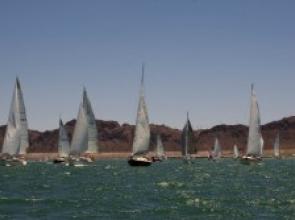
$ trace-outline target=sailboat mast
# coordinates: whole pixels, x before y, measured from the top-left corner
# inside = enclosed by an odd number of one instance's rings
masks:
[[[186,137],[185,141],[186,145],[185,143],[185,156],[189,155],[188,154],[188,133],[189,127],[188,129],[189,125],[189,114],[187,111],[187,119],[186,128],[186,132],[185,139]]]

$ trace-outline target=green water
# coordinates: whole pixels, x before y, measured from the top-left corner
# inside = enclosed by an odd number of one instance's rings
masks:
[[[97,161],[93,166],[83,167],[70,167],[41,163],[31,163],[26,167],[0,167],[0,219],[295,219],[295,160],[265,160],[260,164],[247,166],[230,159],[226,159],[216,162],[200,159],[191,164],[185,164],[180,160],[170,160],[160,163],[156,163],[149,167],[129,167],[125,160],[109,160]]]

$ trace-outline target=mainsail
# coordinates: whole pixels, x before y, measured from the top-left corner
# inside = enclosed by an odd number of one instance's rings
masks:
[[[280,155],[280,149],[279,151],[280,145],[280,137],[279,133],[278,133],[275,139],[274,146],[274,155],[275,157],[279,157]]]
[[[218,138],[216,136],[215,141],[212,157],[213,156],[215,158],[220,158],[221,156],[221,146],[220,146]]]
[[[27,149],[29,145],[28,136],[28,127],[25,108],[23,96],[19,80],[17,77],[11,104],[8,121],[2,149],[2,153],[6,153],[12,155],[25,154]]]
[[[141,155],[147,153],[149,149],[150,139],[150,131],[148,114],[147,107],[145,102],[144,93],[144,66],[142,66],[142,75],[141,82],[140,95],[138,107],[137,112],[137,116],[135,129],[135,133],[133,141],[133,150],[132,154],[135,155]]]
[[[261,133],[261,122],[259,108],[256,95],[254,91],[254,87],[252,83],[251,88],[251,97],[250,112],[249,127],[249,131],[247,147],[247,155],[251,156],[260,157],[262,156],[263,146],[263,141]]]
[[[71,147],[71,153],[75,154],[88,153],[96,153],[97,151],[97,130],[95,118],[91,105],[90,101],[88,98],[87,93],[85,87],[83,91],[82,101],[80,105],[76,123],[72,140]]]
[[[163,144],[161,138],[161,137],[158,133],[157,137],[157,141],[156,152],[156,156],[162,158],[160,157],[164,157],[165,156]]]
[[[190,154],[194,153],[195,149],[194,148],[194,143],[193,145],[194,140],[193,127],[192,129],[191,123],[189,119],[189,115],[187,113],[187,120],[185,125],[182,131],[182,136],[181,140],[182,146],[182,155],[185,157],[189,156]]]
[[[234,158],[238,158],[240,155],[239,154],[239,150],[237,146],[238,145],[234,145],[233,151],[234,153]]]
[[[68,137],[67,132],[65,128],[61,119],[60,118],[59,125],[59,131],[58,148],[58,152],[60,157],[68,157],[70,152],[70,146]]]

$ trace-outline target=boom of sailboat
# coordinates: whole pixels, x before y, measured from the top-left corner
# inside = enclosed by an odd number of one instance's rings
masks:
[[[86,89],[87,88],[83,88],[82,97],[73,134],[71,141],[61,118],[59,119],[58,144],[58,157],[52,162],[71,165],[83,162],[90,163],[94,161],[95,154],[99,153],[98,132],[95,117]],[[26,165],[25,155],[29,146],[28,126],[24,100],[23,93],[21,87],[20,80],[16,78],[4,139],[1,154],[1,164],[8,166],[19,164]],[[150,129],[148,112],[144,93],[144,78],[145,70],[142,64],[139,98],[133,142],[132,147],[132,151],[128,160],[129,165],[134,166],[148,166],[157,161],[161,161],[167,158],[162,140],[160,134],[157,134],[156,151],[152,152],[150,145],[151,132]],[[251,85],[249,124],[249,129],[246,152],[242,157],[236,144],[233,148],[233,158],[237,159],[241,157],[241,162],[260,161],[263,155],[263,149],[264,143],[261,131],[261,123],[259,107],[255,91],[254,90],[254,85]],[[197,151],[196,144],[196,140],[189,116],[188,112],[186,121],[181,134],[181,150],[183,161],[191,161]],[[217,137],[216,137],[213,151],[209,151],[208,157],[215,160],[222,157],[221,146]],[[280,157],[280,137],[278,133],[275,139],[273,147],[275,159]]]

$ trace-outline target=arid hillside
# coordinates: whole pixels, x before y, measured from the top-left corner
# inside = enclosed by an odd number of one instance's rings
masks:
[[[218,137],[224,150],[231,150],[234,144],[237,144],[240,149],[244,150],[246,146],[248,128],[243,125],[217,125],[210,129],[198,130],[195,131],[195,146],[197,150],[207,150],[213,147],[215,137]],[[98,144],[100,152],[131,152],[134,125],[124,124],[120,125],[117,121],[107,121],[97,120],[98,136]],[[277,132],[280,132],[281,145],[281,149],[288,149],[295,148],[295,116],[293,116],[269,123],[262,126],[262,131],[265,144],[265,149],[271,149]],[[29,131],[30,145],[28,152],[34,153],[51,152],[57,152],[58,129],[48,131],[42,132],[31,130]],[[180,150],[180,143],[181,131],[177,129],[173,129],[164,125],[151,125],[151,148],[155,147],[156,134],[160,134],[162,138],[166,151],[176,151]],[[76,120],[72,120],[66,123],[66,128],[70,138],[71,138]],[[0,146],[2,147],[6,126],[0,126]]]

